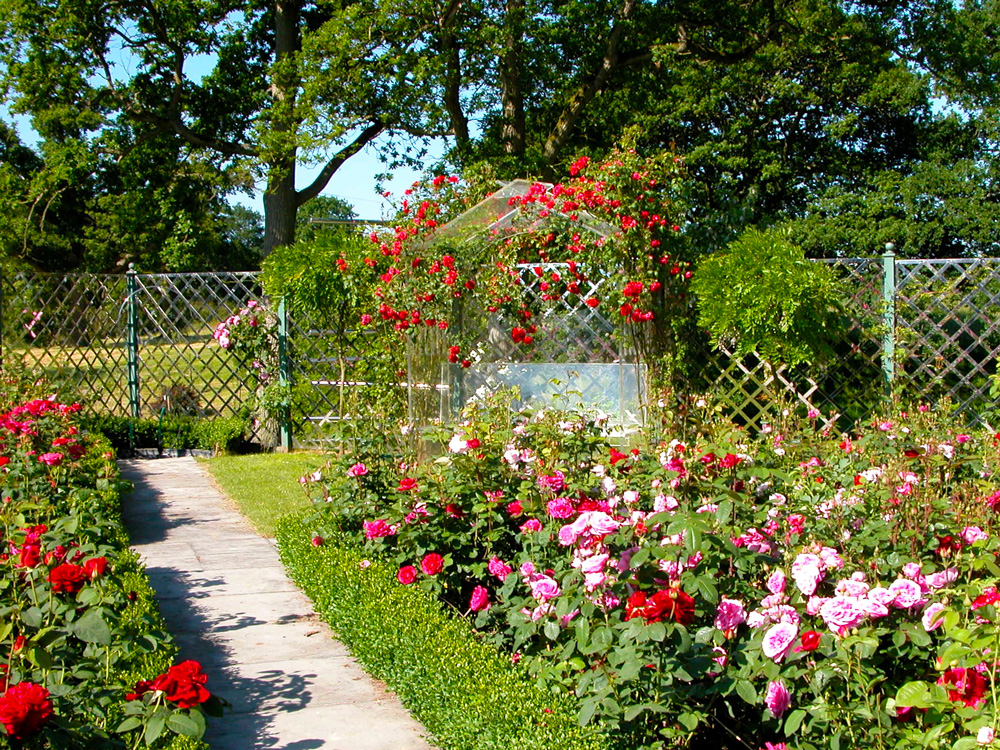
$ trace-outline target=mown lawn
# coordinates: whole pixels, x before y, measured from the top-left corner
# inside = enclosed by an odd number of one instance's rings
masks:
[[[215,480],[249,520],[260,535],[273,538],[277,521],[282,515],[307,506],[309,502],[299,482],[300,477],[314,471],[326,462],[323,454],[311,452],[297,452],[289,454],[260,454],[241,456],[222,456],[206,460],[205,464]]]

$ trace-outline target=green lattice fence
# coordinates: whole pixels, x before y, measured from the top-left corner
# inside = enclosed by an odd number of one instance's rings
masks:
[[[996,259],[896,261],[896,333],[899,367],[899,390],[908,397],[936,401],[947,396],[970,423],[986,420],[994,405],[989,396],[991,378],[995,375],[997,358],[1000,353],[1000,262]]]
[[[21,360],[54,382],[67,384],[97,412],[154,416],[164,407],[173,412],[225,417],[241,412],[249,395],[237,363],[211,339],[214,326],[262,293],[255,273],[214,273],[204,274],[134,275],[132,296],[125,276],[14,274],[2,278],[2,338],[7,355]],[[564,302],[548,309],[543,336],[528,350],[510,341],[510,322],[469,314],[464,322],[478,333],[474,367],[442,367],[439,360],[411,374],[379,375],[364,333],[348,331],[339,338],[308,320],[289,321],[296,440],[301,445],[321,445],[331,430],[366,406],[375,390],[390,394],[420,411],[447,419],[475,391],[513,383],[540,394],[562,393],[565,403],[582,402],[623,411],[623,421],[638,421],[643,384],[639,369],[616,335],[614,322],[584,305]],[[895,261],[895,391],[907,398],[933,401],[948,396],[969,422],[987,419],[993,406],[988,394],[1000,349],[1000,260],[996,259]],[[735,420],[757,427],[776,402],[819,411],[828,424],[844,429],[869,418],[882,400],[883,293],[882,258],[833,261],[847,291],[845,333],[834,359],[820,366],[770,369],[751,356],[740,362],[710,348],[706,338],[692,338],[685,387],[691,394],[709,393],[727,405]],[[137,333],[138,394],[130,400],[128,319],[131,308]],[[586,296],[602,296],[602,286],[614,281],[596,278]],[[441,345],[425,343],[429,363]]]

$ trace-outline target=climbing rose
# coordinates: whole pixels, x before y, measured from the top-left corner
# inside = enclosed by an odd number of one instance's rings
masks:
[[[9,687],[0,698],[0,720],[9,736],[22,741],[37,731],[51,716],[53,712],[48,690],[44,687],[35,683],[24,681]]]

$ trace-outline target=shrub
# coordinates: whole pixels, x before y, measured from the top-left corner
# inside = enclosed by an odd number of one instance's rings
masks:
[[[0,414],[0,490],[4,501],[0,508],[6,552],[0,559],[5,571],[0,580],[0,653],[5,654],[3,692],[0,696],[1,747],[58,748],[111,748],[144,742],[158,748],[193,749],[206,747],[198,741],[204,726],[200,705],[181,705],[170,700],[171,693],[159,691],[148,697],[149,712],[138,716],[139,701],[130,700],[127,693],[169,671],[176,652],[153,605],[152,594],[136,555],[130,551],[119,509],[121,488],[109,442],[92,436],[83,439],[73,421],[79,405],[63,405],[48,399],[35,399]]]
[[[698,298],[699,322],[711,333],[715,347],[726,346],[741,358],[756,352],[770,363],[782,363],[789,366],[811,361],[830,352],[832,341],[841,336],[842,307],[834,273],[827,265],[806,260],[802,250],[793,244],[785,232],[750,229],[728,246],[727,252],[706,256],[700,263],[691,289]]]

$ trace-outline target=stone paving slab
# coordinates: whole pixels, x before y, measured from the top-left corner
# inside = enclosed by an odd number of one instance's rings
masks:
[[[201,662],[209,678],[208,687],[232,703],[233,709],[224,718],[211,720],[206,738],[214,750],[431,750],[423,730],[381,683],[369,678],[313,612],[311,603],[286,577],[272,542],[258,537],[192,457],[121,461],[122,475],[136,485],[124,502],[124,513],[134,547],[145,560],[163,615],[181,650],[181,657]]]

